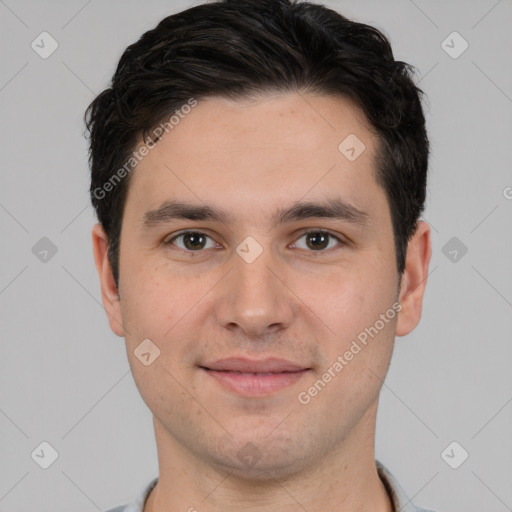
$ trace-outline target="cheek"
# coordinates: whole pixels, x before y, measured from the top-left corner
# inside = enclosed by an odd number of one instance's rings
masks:
[[[167,350],[162,341],[162,335],[167,331],[179,320],[181,309],[186,301],[186,290],[176,294],[176,286],[162,278],[161,274],[158,270],[148,265],[145,266],[132,264],[133,260],[125,262],[132,265],[129,271],[121,275],[120,289],[123,323],[126,332],[125,337],[127,348],[133,355],[133,351],[144,339],[151,339],[161,351]]]
[[[328,274],[306,279],[303,275],[297,274],[290,286],[301,300],[310,310],[310,318],[330,336],[334,336],[340,343],[353,337],[366,328],[374,324],[393,304],[397,294],[394,272],[381,264],[373,265],[362,263],[361,265],[338,269]]]
[[[162,360],[175,357],[177,353],[186,345],[186,338],[191,336],[190,325],[201,311],[204,315],[202,306],[205,298],[215,283],[215,276],[199,275],[183,277],[165,263],[157,264],[136,265],[134,261],[131,277],[125,280],[123,275],[121,295],[121,301],[124,324],[127,330],[126,339],[128,344],[133,348],[144,339],[148,338],[154,341],[162,352]]]
[[[124,274],[121,304],[124,324],[126,328],[125,338],[127,355],[135,382],[143,399],[151,410],[168,410],[169,414],[176,415],[181,402],[186,401],[187,395],[178,383],[184,381],[183,354],[190,345],[190,341],[187,337],[190,333],[182,331],[187,324],[188,316],[201,295],[195,280],[190,280],[186,283],[178,278],[171,279],[160,267],[135,267],[128,279]],[[168,400],[169,395],[174,397],[173,402]],[[148,358],[143,357],[149,352]]]
[[[128,275],[126,273],[122,275],[121,288],[121,302],[123,310],[123,316],[125,324],[129,333],[127,337],[132,338],[136,335],[138,336],[151,337],[148,330],[150,326],[155,326],[154,322],[161,318],[162,313],[169,307],[172,311],[172,304],[166,304],[165,291],[166,287],[164,283],[158,280],[155,274],[145,269],[135,269]]]

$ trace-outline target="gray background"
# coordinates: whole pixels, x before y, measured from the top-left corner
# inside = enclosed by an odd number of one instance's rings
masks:
[[[0,225],[2,256],[0,268],[0,324],[2,356],[0,360],[0,510],[12,512],[93,512],[131,501],[158,471],[151,417],[132,380],[122,340],[111,333],[101,303],[90,243],[90,229],[95,220],[88,198],[87,146],[81,117],[88,103],[107,86],[123,49],[166,15],[198,3],[178,1],[55,1],[0,0],[0,37],[2,57],[0,81],[0,130],[1,152]],[[427,116],[433,150],[426,219],[432,226],[433,253],[422,321],[414,333],[398,339],[390,371],[382,391],[376,442],[377,458],[387,465],[416,503],[442,511],[512,511],[512,373],[510,369],[512,313],[512,65],[512,4],[510,0],[435,1],[417,0],[329,1],[324,3],[344,14],[382,29],[391,39],[396,57],[416,65],[421,86],[428,95]],[[451,469],[440,454],[455,440],[470,456],[458,469]],[[45,440],[58,452],[58,459],[47,469],[42,469],[30,455]],[[46,30],[60,45],[48,59],[41,58],[30,46]],[[37,244],[42,237],[50,238],[58,252],[44,256]],[[446,37],[457,30],[470,47],[455,59],[444,50],[459,52],[463,41]],[[461,448],[449,452],[451,464],[460,461]]]

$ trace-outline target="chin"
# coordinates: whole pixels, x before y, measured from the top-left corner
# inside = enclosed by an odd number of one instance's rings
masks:
[[[260,459],[253,465],[242,462],[237,459],[228,458],[220,460],[217,457],[216,464],[220,471],[229,473],[229,478],[238,480],[252,486],[260,484],[267,486],[269,482],[288,479],[301,472],[302,468],[297,461],[287,460],[272,460]]]
[[[229,473],[231,477],[254,484],[259,483],[267,483],[272,480],[289,478],[303,471],[311,466],[313,456],[309,457],[300,449],[303,444],[291,438],[269,439],[268,434],[255,437],[254,432],[250,432],[245,441],[238,440],[233,447],[233,438],[227,437],[218,445],[223,452],[210,453],[211,462],[221,471]]]

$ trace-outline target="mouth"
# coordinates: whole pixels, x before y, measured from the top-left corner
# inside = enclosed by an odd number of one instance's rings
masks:
[[[292,385],[302,379],[312,369],[283,359],[271,358],[259,361],[240,358],[228,358],[219,360],[200,366],[201,370],[227,390],[246,397],[253,397],[269,395]]]

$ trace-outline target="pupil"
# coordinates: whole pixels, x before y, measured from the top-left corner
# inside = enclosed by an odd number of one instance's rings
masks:
[[[184,240],[185,246],[189,249],[195,249],[200,248],[205,245],[204,244],[205,240],[203,235],[196,233],[189,233],[191,234],[187,234],[184,236]]]
[[[311,234],[308,234],[307,241],[308,239],[308,246],[313,249],[319,249],[327,247],[328,243],[328,236],[327,234],[319,233],[315,233]]]

